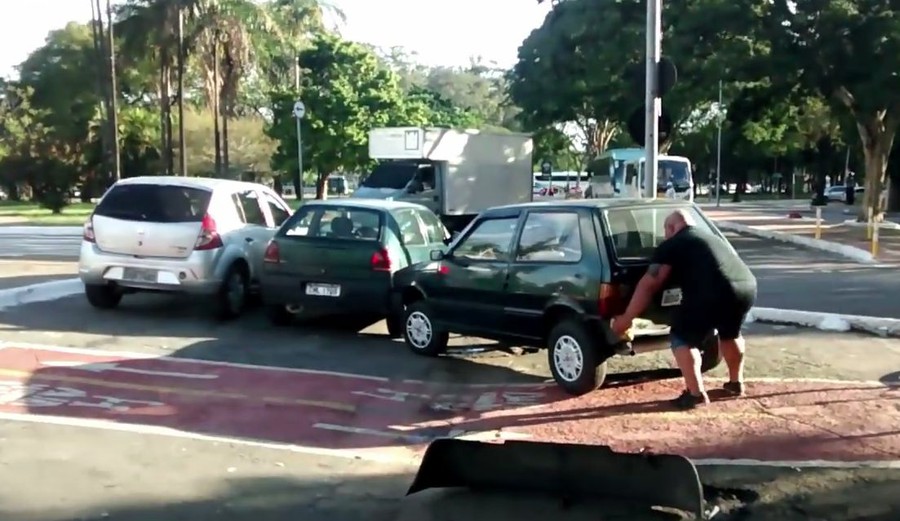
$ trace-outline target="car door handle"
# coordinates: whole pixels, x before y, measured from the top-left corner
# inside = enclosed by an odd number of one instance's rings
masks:
[[[245,237],[245,242],[250,243],[254,242],[255,239],[251,237]]]

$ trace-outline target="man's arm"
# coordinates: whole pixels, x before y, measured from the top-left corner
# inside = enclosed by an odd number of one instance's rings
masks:
[[[652,263],[649,267],[646,273],[640,280],[635,289],[628,306],[623,316],[631,320],[637,317],[646,310],[654,296],[664,284],[671,272],[671,266],[667,264]]]

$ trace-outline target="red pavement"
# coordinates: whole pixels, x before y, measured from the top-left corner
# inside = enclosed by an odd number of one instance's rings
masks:
[[[900,460],[900,389],[871,384],[827,384],[808,382],[756,383],[751,387],[752,397],[736,400],[718,400],[701,411],[674,412],[665,402],[680,392],[679,382],[667,381],[610,387],[576,399],[564,395],[552,385],[516,386],[510,385],[460,386],[393,381],[175,359],[135,359],[43,349],[5,348],[0,349],[0,412],[101,420],[172,428],[195,433],[332,449],[350,449],[401,446],[420,448],[431,439],[464,431],[502,430],[525,434],[536,440],[607,444],[619,450],[681,453],[689,457],[773,460]]]

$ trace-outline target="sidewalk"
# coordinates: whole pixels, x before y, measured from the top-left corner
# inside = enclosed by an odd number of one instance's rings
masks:
[[[709,210],[705,213],[715,221],[725,221],[748,227],[764,236],[783,234],[802,238],[814,241],[816,224],[814,218],[791,219],[786,216],[777,218],[770,213],[760,213],[745,211]],[[867,240],[867,231],[864,225],[855,226],[842,223],[822,225],[821,241],[834,243],[855,248],[863,252],[871,252],[871,241]],[[879,229],[879,245],[876,260],[882,263],[900,264],[900,230],[884,227]],[[828,249],[824,243],[822,249]],[[787,238],[789,242],[794,242]]]

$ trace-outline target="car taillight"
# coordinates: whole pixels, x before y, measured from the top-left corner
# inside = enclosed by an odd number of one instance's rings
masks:
[[[372,254],[370,261],[371,267],[373,271],[391,271],[392,264],[389,253],[386,249],[382,248]]]
[[[217,231],[217,226],[215,220],[208,214],[206,214],[201,221],[201,229],[194,248],[196,250],[209,250],[218,248],[223,246],[223,243],[219,234]]]
[[[94,230],[92,222],[92,216],[83,224],[83,240],[90,243],[95,243],[96,241]]]
[[[605,283],[600,285],[598,300],[598,312],[601,317],[610,318],[623,312],[623,304],[620,292],[615,285]]]
[[[272,263],[277,264],[281,262],[280,253],[280,249],[278,243],[273,241],[269,241],[265,251],[263,259],[265,263]]]

